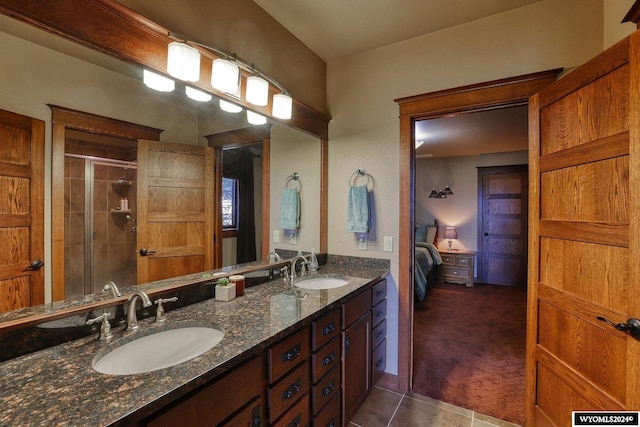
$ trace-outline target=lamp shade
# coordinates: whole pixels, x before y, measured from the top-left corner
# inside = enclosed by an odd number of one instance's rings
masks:
[[[239,67],[234,63],[228,60],[222,59],[215,59],[212,64],[211,83],[212,87],[223,92],[230,93],[237,93],[239,84],[240,72]]]
[[[266,123],[267,121],[266,117],[262,115],[253,112],[249,110],[247,110],[247,120],[250,124],[257,125],[261,125]]]
[[[148,70],[144,69],[143,72],[143,81],[146,86],[158,91],[165,92],[172,92],[175,88],[175,83],[173,80],[159,74],[152,72]]]
[[[221,110],[231,113],[238,113],[242,111],[242,107],[224,100],[220,99],[219,103]]]
[[[200,72],[200,52],[196,49],[182,42],[173,42],[168,45],[168,57],[167,70],[170,75],[181,80],[186,81],[194,82],[199,80]]]
[[[445,227],[444,235],[444,239],[457,239],[457,231],[455,227]]]
[[[211,101],[212,97],[213,96],[209,94],[200,90],[187,86],[185,89],[186,95],[190,98],[197,101],[202,102],[206,102]]]
[[[275,94],[273,97],[273,101],[272,112],[273,116],[282,119],[291,119],[292,113],[292,98],[285,94]]]
[[[266,106],[268,102],[269,89],[269,85],[267,81],[259,77],[255,76],[251,76],[247,78],[246,91],[246,101],[257,106]]]

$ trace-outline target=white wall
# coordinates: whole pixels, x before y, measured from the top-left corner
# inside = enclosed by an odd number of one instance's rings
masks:
[[[280,126],[272,128],[271,147],[270,191],[270,251],[277,249],[284,249],[307,252],[313,249],[320,250],[320,158],[321,148],[319,139],[289,128]],[[299,181],[301,210],[300,227],[294,245],[279,225],[281,198],[287,177],[296,171],[299,175]],[[273,233],[278,232],[279,242],[274,242]],[[291,189],[298,186],[293,181],[288,184]]]
[[[593,57],[603,49],[603,0],[544,0],[534,4],[466,24],[401,42],[328,64],[328,102],[331,116],[329,154],[329,222],[328,247],[330,253],[391,259],[391,277],[388,295],[387,373],[397,374],[397,321],[398,311],[397,288],[409,284],[398,284],[398,257],[396,249],[391,253],[382,252],[382,236],[393,236],[395,249],[399,233],[398,219],[400,210],[407,210],[409,206],[398,206],[399,174],[399,131],[398,108],[393,99],[454,87],[560,67],[573,68]],[[346,205],[349,175],[357,168],[364,168],[376,178],[375,207],[377,214],[375,235],[366,252],[360,252],[352,235],[346,231]]]
[[[415,184],[416,188],[415,199],[415,211],[416,221],[432,224],[434,219],[438,219],[440,225],[439,234],[441,243],[445,226],[455,226],[458,234],[458,239],[452,242],[452,247],[458,249],[477,250],[478,172],[477,167],[502,166],[528,164],[528,151],[519,151],[518,152],[429,159],[417,159]],[[445,199],[436,199],[427,197],[433,188],[441,189],[448,184],[455,194]],[[446,242],[439,247],[447,247]]]

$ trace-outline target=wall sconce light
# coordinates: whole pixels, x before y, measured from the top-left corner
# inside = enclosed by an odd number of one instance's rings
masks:
[[[233,94],[238,92],[240,77],[240,70],[237,64],[225,59],[215,59],[212,64],[211,81],[212,87],[223,92]]]
[[[448,250],[451,251],[452,249],[452,240],[458,238],[457,235],[457,231],[455,227],[445,227],[444,236],[443,234],[444,239],[448,239]]]
[[[432,189],[432,190],[428,197],[431,198],[448,198],[446,197],[454,194],[450,188],[449,186],[445,186],[442,190],[438,191],[436,189]]]
[[[273,99],[272,114],[276,117],[282,119],[291,119],[292,115],[292,98],[286,94],[274,94]]]
[[[247,78],[246,91],[246,101],[257,106],[266,106],[268,102],[269,85],[267,81],[257,76],[251,76]]]

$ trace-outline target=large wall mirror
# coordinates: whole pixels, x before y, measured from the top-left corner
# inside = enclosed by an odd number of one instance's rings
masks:
[[[45,285],[47,302],[74,299],[81,301],[93,293],[101,292],[105,281],[112,280],[124,287],[141,282],[136,271],[136,258],[141,255],[137,234],[141,227],[136,196],[142,181],[138,179],[138,142],[135,138],[112,134],[92,125],[93,121],[108,118],[137,126],[147,133],[145,139],[157,139],[162,143],[201,147],[210,146],[209,136],[251,128],[246,119],[246,113],[232,114],[221,110],[215,97],[209,102],[198,102],[185,97],[183,84],[177,83],[175,92],[160,93],[143,85],[141,67],[95,51],[1,14],[0,51],[7,67],[3,67],[0,89],[0,108],[46,121],[45,188],[45,251],[55,248],[60,257],[45,256],[48,261]],[[247,155],[252,168],[253,182],[254,253],[257,261],[275,249],[303,250],[326,249],[322,212],[324,154],[322,146],[325,141],[279,122],[271,122],[261,128],[267,131],[266,139],[242,144],[216,147],[221,153],[218,164]],[[294,241],[279,228],[280,195],[289,175],[299,173],[301,188],[301,216],[300,230]],[[219,244],[215,268],[238,263],[238,237],[227,233]],[[63,124],[68,112],[89,114],[89,119],[72,126]],[[212,209],[221,210],[222,200],[215,200]],[[62,120],[52,125],[56,115],[61,114]],[[157,138],[150,137],[156,130]]]

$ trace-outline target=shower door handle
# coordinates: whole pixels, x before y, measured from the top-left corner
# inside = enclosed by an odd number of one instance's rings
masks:
[[[156,253],[157,252],[153,250],[149,250],[146,248],[142,248],[141,250],[140,248],[139,254],[142,256],[147,256],[152,255]]]

